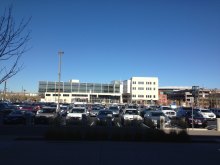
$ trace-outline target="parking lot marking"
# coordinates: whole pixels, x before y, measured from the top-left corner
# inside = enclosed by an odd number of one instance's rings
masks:
[[[118,127],[121,127],[119,123],[117,122]]]
[[[94,124],[94,122],[92,122],[90,126],[93,126]]]
[[[143,123],[142,122],[142,126],[147,128],[151,128],[150,127],[146,125]]]

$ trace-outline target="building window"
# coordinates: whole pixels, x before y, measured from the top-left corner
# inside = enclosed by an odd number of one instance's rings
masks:
[[[142,87],[138,87],[138,90],[144,90],[144,88]]]
[[[73,97],[88,97],[88,95],[78,94],[72,94]]]
[[[63,97],[69,97],[69,94],[63,94]]]
[[[132,97],[136,97],[136,95],[132,95]]]
[[[53,96],[57,96],[59,95],[57,94],[53,94]],[[59,94],[60,97],[62,95],[60,94]]]
[[[155,94],[153,97],[156,98]]]
[[[156,85],[156,82],[153,82],[154,85]]]
[[[136,81],[131,82],[134,84],[136,84]]]
[[[136,87],[131,88],[134,90],[136,90]]]
[[[156,88],[153,89],[156,90]]]
[[[138,82],[139,85],[144,84],[144,82]]]
[[[143,95],[138,95],[139,98],[143,98],[145,96]]]
[[[51,94],[46,94],[46,96],[51,96]]]

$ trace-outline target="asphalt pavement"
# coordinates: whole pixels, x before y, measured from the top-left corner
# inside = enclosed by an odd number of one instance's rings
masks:
[[[105,142],[101,141],[97,142],[67,141],[64,142],[60,141],[47,142],[49,141],[18,141],[1,139],[0,144],[0,160],[2,165],[31,165],[44,165],[49,164],[54,165],[69,164],[92,165],[120,165],[124,164],[129,165],[141,165],[152,164],[156,165],[163,164],[174,164],[183,165],[190,164],[209,165],[207,164],[215,165],[219,165],[220,151],[220,143],[164,143],[120,142]]]

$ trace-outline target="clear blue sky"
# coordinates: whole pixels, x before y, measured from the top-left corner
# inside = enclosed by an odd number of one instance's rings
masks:
[[[65,52],[62,58],[62,68],[61,81],[68,81],[71,79],[78,79],[82,82],[109,82],[112,80],[123,80],[128,79],[133,76],[147,76],[159,77],[160,86],[188,86],[197,85],[209,88],[220,88],[220,0],[58,0],[0,0],[0,14],[2,15],[3,9],[13,3],[14,7],[13,12],[15,18],[18,22],[22,17],[27,18],[31,16],[32,20],[28,28],[31,30],[31,40],[28,44],[31,48],[23,57],[20,62],[24,64],[24,69],[15,76],[8,80],[8,87],[9,91],[21,91],[22,87],[27,91],[34,92],[38,92],[38,82],[42,80],[54,81],[58,81],[58,51],[61,50]],[[0,85],[1,90],[4,85]]]

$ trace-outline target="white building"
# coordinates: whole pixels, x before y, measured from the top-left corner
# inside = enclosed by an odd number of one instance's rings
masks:
[[[156,101],[157,101],[159,97],[158,86],[159,85],[158,78],[156,77],[133,77],[129,80],[125,80],[123,83],[123,92],[124,102],[133,103],[138,103],[151,104]]]

